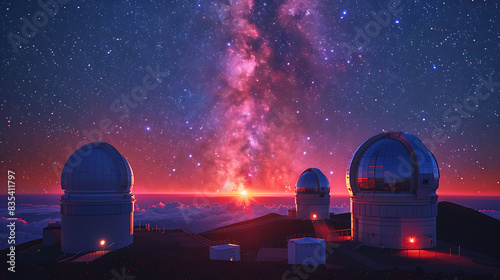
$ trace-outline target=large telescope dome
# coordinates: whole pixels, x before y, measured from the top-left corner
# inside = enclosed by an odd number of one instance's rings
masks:
[[[359,146],[349,162],[346,174],[346,184],[350,194],[351,218],[351,233],[352,239],[360,242],[364,245],[381,248],[412,249],[422,249],[436,247],[437,190],[439,182],[439,170],[435,157],[415,135],[403,132],[389,131],[372,137]]]
[[[94,142],[82,147],[72,154],[65,164],[61,176],[61,185],[65,193],[60,200],[61,226],[61,250],[66,253],[79,254],[96,251],[120,249],[133,243],[133,215],[135,198],[131,192],[134,178],[132,170],[126,159],[110,144],[102,142]]]
[[[95,142],[86,145],[77,150],[67,161],[63,169],[61,177],[61,185],[65,192],[122,192],[127,193],[131,191],[134,180],[133,172],[128,162],[112,145],[102,142]]]
[[[349,163],[346,176],[346,181],[349,192],[353,195],[365,192],[408,193],[416,194],[420,197],[426,197],[431,193],[435,192],[438,186],[439,180],[439,170],[435,157],[415,135],[408,133],[391,131],[376,135],[363,143],[357,150],[352,157]]]

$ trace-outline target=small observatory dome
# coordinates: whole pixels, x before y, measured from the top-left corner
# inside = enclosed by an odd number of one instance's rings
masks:
[[[352,230],[353,239],[361,241],[365,245],[392,248],[410,248],[417,249],[435,247],[436,243],[436,233],[435,224],[437,213],[437,196],[435,192],[439,184],[439,170],[435,157],[415,135],[408,133],[391,131],[379,134],[367,140],[356,150],[349,163],[346,176],[346,185],[351,196]]]
[[[296,183],[296,192],[305,193],[312,193],[317,194],[321,197],[324,197],[325,194],[329,194],[330,190],[329,182],[325,175],[317,168],[309,168],[303,172],[300,176]]]
[[[309,168],[300,175],[295,187],[296,195],[296,217],[300,219],[312,219],[312,220],[324,218],[329,218],[330,190],[329,182],[325,175],[317,168]]]
[[[61,180],[61,187],[67,192],[79,192],[84,191],[103,192],[116,191],[129,193],[132,188],[134,179],[132,170],[130,166],[123,156],[110,144],[102,142],[95,142],[82,147],[73,154],[67,161],[63,169]]]
[[[134,179],[132,169],[124,157],[111,144],[100,142],[94,142],[82,147],[70,156],[63,169],[61,176],[61,185],[65,193],[60,199],[61,225],[61,251],[68,253],[83,253],[102,250],[113,250],[130,245],[133,241],[133,209],[135,198],[130,192],[132,188]]]

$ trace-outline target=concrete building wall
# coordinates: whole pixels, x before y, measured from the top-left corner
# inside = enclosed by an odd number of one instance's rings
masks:
[[[62,232],[61,241],[61,251],[69,253],[83,253],[106,249],[112,250],[124,247],[133,243],[133,212],[129,213],[111,214],[112,215],[79,216],[61,215],[61,228]],[[100,243],[103,239],[106,242],[102,245]]]
[[[220,246],[215,246],[210,248],[210,250],[209,254],[210,260],[217,260],[236,261],[240,261],[240,246],[236,246],[232,245],[234,246],[227,246],[227,248],[223,248],[223,249],[216,247],[222,247]],[[221,246],[225,246],[227,245],[223,245]]]
[[[43,231],[43,246],[52,246],[57,244],[61,242],[61,229],[59,228],[44,228]]]
[[[306,194],[298,193],[295,198],[296,204],[296,217],[299,219],[320,219],[324,218],[328,219],[329,215],[330,195],[326,194],[323,198],[316,194]],[[316,215],[316,218],[313,216]]]
[[[432,198],[425,200],[415,200],[414,195],[402,196],[395,195],[391,197],[387,195],[384,199],[376,198],[371,199],[366,197],[363,198],[351,197],[351,226],[353,239],[359,241],[365,245],[376,247],[403,249],[418,249],[431,248],[436,246],[436,227],[437,205],[436,201]]]
[[[63,195],[61,199],[61,248],[63,252],[70,253],[83,253],[106,249],[112,250],[124,247],[130,245],[133,241],[133,212],[134,198],[129,194],[111,194],[81,194]],[[104,244],[100,243],[104,240]]]
[[[326,264],[326,244],[325,240],[320,240],[320,242],[307,244],[298,243],[294,240],[290,240],[288,243],[288,264],[303,265],[311,265],[316,266],[322,264]]]

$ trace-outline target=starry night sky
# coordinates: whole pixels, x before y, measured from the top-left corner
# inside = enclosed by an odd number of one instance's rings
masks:
[[[439,193],[500,194],[500,149],[498,142],[500,135],[500,24],[499,1],[294,1],[133,1],[60,1],[58,13],[50,15],[35,1],[1,1],[0,12],[2,17],[1,68],[1,172],[17,171],[17,193],[60,193],[60,175],[62,166],[71,153],[90,141],[100,140],[112,144],[127,158],[135,173],[134,192],[227,192],[238,191],[282,193],[293,187],[300,173],[308,167],[319,167],[329,178],[333,194],[346,195],[345,170],[351,155],[363,141],[383,131],[398,130],[416,134],[435,153],[441,172]]]

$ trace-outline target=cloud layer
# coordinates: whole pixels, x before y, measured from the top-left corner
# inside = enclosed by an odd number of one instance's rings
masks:
[[[265,205],[264,203],[244,205],[232,202],[221,205],[217,203],[211,206],[207,205],[186,205],[179,202],[175,202],[163,203],[161,202],[145,209],[140,209],[137,205],[134,214],[134,225],[150,223],[152,227],[158,226],[159,228],[172,229],[184,228],[194,232],[200,232],[263,216],[270,213],[275,213],[283,215],[287,215],[287,210],[293,208],[293,206],[285,205]],[[59,205],[35,205],[27,204],[18,206],[17,213],[21,218],[16,223],[16,245],[43,237],[43,228],[47,226],[49,222],[60,221]],[[0,217],[0,250],[10,246],[7,242],[9,234],[8,221],[5,217]],[[345,204],[330,206],[330,212],[337,214],[350,212],[349,205]],[[500,211],[490,210],[479,210],[480,212],[492,217],[500,220]]]
[[[186,205],[179,202],[175,202],[163,203],[161,202],[145,209],[140,209],[137,205],[134,214],[134,225],[150,223],[152,227],[158,226],[159,228],[172,229],[184,228],[194,232],[199,232],[259,217],[271,213],[277,213],[282,215],[286,215],[291,206],[281,205],[266,206],[265,204],[253,204],[245,205],[233,203],[206,205]],[[24,205],[19,205],[16,211],[20,218],[16,223],[16,245],[43,237],[43,228],[47,226],[49,222],[60,221],[59,205],[38,205],[26,204]],[[9,244],[7,242],[9,234],[9,230],[6,226],[10,223],[4,216],[0,220],[0,249],[8,248]]]
[[[8,238],[10,234],[10,229],[6,226],[9,225],[11,221],[9,221],[4,217],[0,217],[0,250],[8,247],[17,245],[33,240],[37,239],[42,238],[43,234],[43,228],[47,226],[49,222],[59,221],[61,218],[49,218],[34,222],[29,223],[22,219],[18,218],[17,222],[15,222],[15,244],[8,244]]]

